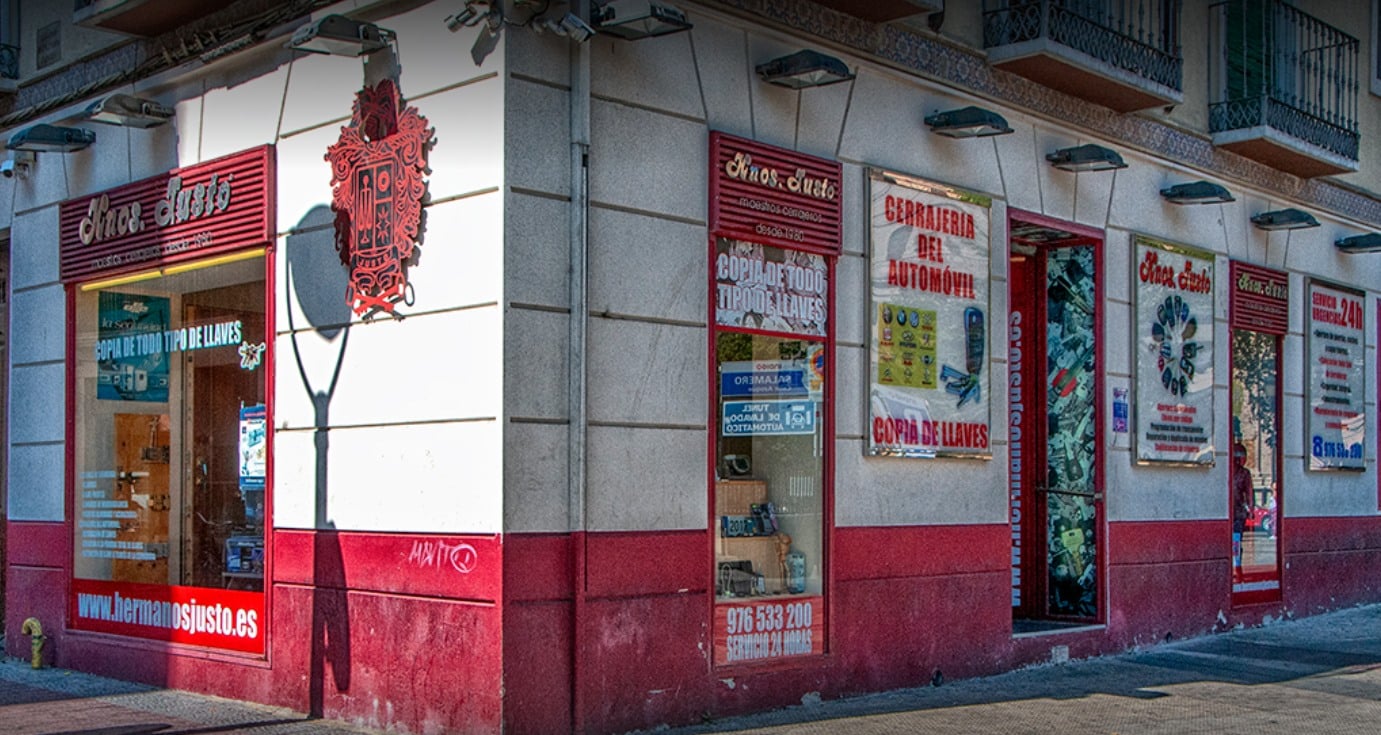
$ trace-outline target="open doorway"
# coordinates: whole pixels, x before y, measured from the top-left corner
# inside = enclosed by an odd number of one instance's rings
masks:
[[[1009,369],[1010,505],[1012,529],[1012,607],[1015,634],[1097,623],[1102,619],[1103,475],[1101,404],[1101,232],[1015,211],[1009,224]]]

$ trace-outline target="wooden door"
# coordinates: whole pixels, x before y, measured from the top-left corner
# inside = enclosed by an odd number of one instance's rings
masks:
[[[116,539],[120,544],[112,567],[114,581],[167,585],[170,581],[168,574],[170,495],[169,481],[170,439],[170,417],[166,414],[115,414],[116,499],[126,502]]]

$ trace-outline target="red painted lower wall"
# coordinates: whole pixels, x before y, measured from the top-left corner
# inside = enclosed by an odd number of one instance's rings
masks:
[[[505,538],[505,727],[514,734],[571,731],[578,722],[587,732],[618,732],[797,704],[806,693],[830,697],[929,683],[937,671],[949,679],[991,674],[1050,659],[1053,647],[1067,647],[1071,657],[1086,657],[1165,640],[1203,634],[1289,612],[1300,614],[1381,598],[1381,590],[1365,573],[1381,564],[1381,518],[1287,519],[1285,590],[1282,603],[1235,608],[1231,606],[1230,529],[1227,521],[1115,522],[1106,528],[1104,624],[1065,632],[1014,636],[1010,603],[1010,532],[1006,525],[837,528],[833,536],[827,655],[798,661],[717,668],[711,664],[710,536],[705,532],[511,535]],[[583,577],[571,564],[582,556],[590,561]],[[573,593],[583,578],[583,596]]]
[[[502,706],[502,546],[498,537],[276,531],[270,567],[268,653],[260,657],[68,629],[68,532],[64,524],[8,524],[8,534],[7,654],[28,656],[28,641],[18,634],[24,616],[38,615],[51,639],[46,650],[48,664],[144,683],[288,707],[362,725],[411,732],[499,732]]]
[[[1381,599],[1374,570],[1381,567],[1381,518],[1286,518],[1281,526],[1286,559],[1281,602],[1232,608],[1227,521],[1112,523],[1106,528],[1104,625],[1069,632],[1013,636],[1010,604],[1009,533],[1005,525],[837,528],[831,538],[825,655],[725,667],[712,665],[711,538],[706,531],[511,535],[505,538],[290,531],[275,532],[271,565],[268,655],[253,657],[67,629],[68,534],[63,524],[8,524],[7,654],[28,655],[18,628],[27,615],[39,616],[50,636],[50,663],[138,681],[284,706],[370,726],[407,731],[542,733],[575,731],[616,732],[791,705],[812,692],[826,698],[926,683],[938,672],[948,679],[988,674],[1047,659],[1058,645],[1077,658],[1259,621],[1269,616],[1300,615]]]

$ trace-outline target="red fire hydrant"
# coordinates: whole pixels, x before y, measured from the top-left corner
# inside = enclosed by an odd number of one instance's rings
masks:
[[[35,669],[42,669],[42,649],[46,638],[43,634],[41,625],[38,619],[34,617],[29,617],[22,623],[21,634],[31,636],[31,666]]]

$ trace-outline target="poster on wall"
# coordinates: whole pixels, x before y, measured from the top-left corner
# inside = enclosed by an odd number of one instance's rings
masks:
[[[1138,463],[1168,463],[1212,466],[1214,462],[1213,362],[1214,358],[1214,259],[1210,253],[1136,234],[1133,238],[1135,263],[1136,379],[1135,445]]]
[[[992,457],[989,442],[991,416],[988,335],[991,330],[989,284],[991,198],[882,170],[870,171],[870,379],[867,454],[877,456],[926,457],[945,456]]]
[[[1307,402],[1309,409],[1305,450],[1310,470],[1365,470],[1365,346],[1364,293],[1312,280],[1308,283],[1306,333],[1308,367]]]
[[[151,402],[167,402],[169,395],[169,372],[165,336],[169,323],[170,301],[165,297],[136,294],[124,294],[106,291],[99,293],[96,356],[98,368],[97,395],[98,399]]]

